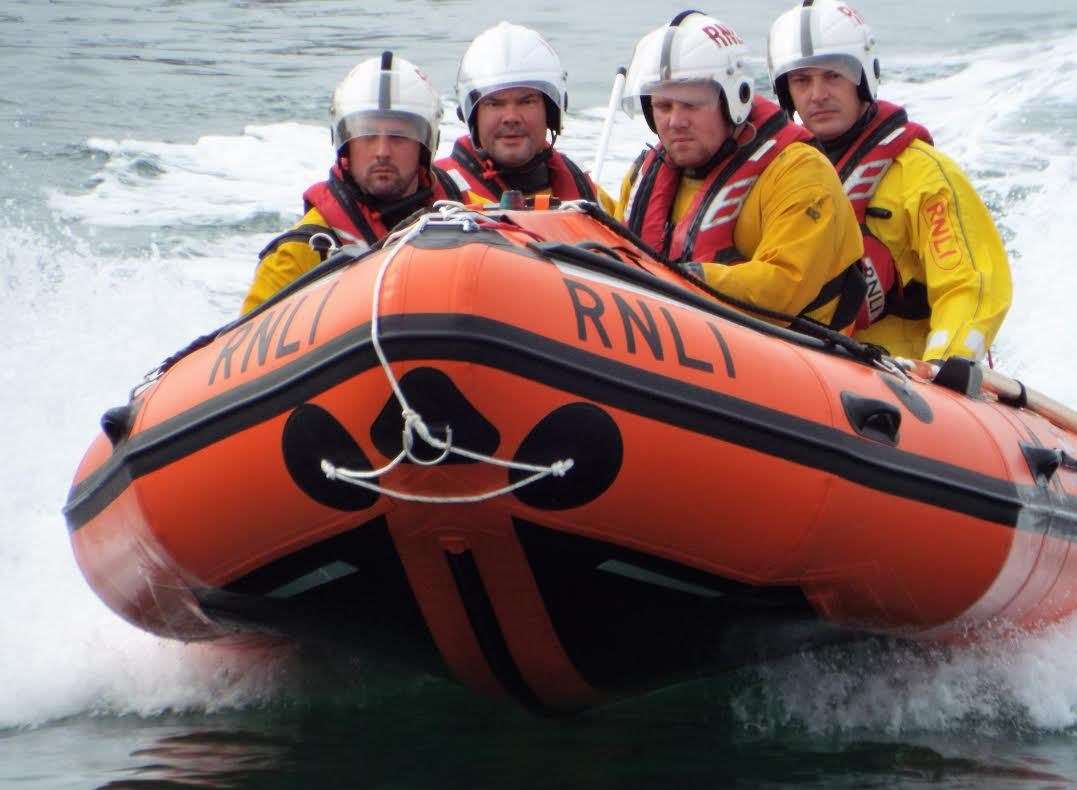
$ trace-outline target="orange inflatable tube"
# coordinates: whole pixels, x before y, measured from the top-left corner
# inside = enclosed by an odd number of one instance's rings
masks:
[[[881,633],[929,641],[961,640],[997,621],[1028,627],[1069,615],[1077,602],[1077,464],[1075,431],[985,391],[976,365],[952,361],[929,382],[843,337],[788,330],[723,305],[661,263],[593,208],[533,211],[442,211],[355,260],[339,253],[265,305],[169,359],[126,405],[109,411],[76,474],[65,510],[75,556],[92,589],[116,612],[142,629],[190,641],[250,631],[329,641],[428,671],[444,671],[480,692],[508,696],[535,710],[571,711],[669,683],[828,642]]]

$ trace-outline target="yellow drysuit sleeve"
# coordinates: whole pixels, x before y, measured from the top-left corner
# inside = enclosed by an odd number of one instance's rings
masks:
[[[304,240],[287,240],[289,233],[282,235],[277,243],[271,242],[266,252],[259,262],[253,281],[242,305],[241,314],[246,314],[261,304],[278,291],[321,263],[324,258]],[[328,229],[328,224],[317,209],[311,208],[291,230],[295,231],[306,227],[319,226]]]

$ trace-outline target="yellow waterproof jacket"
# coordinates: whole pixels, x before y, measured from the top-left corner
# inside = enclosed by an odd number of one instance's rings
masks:
[[[306,240],[310,233],[296,233],[302,237],[288,241],[288,233],[281,236],[275,246],[264,252],[256,270],[255,276],[242,305],[241,313],[246,314],[271,297],[279,290],[322,262],[323,256],[309,245]],[[314,230],[317,225],[328,230],[330,226],[316,207],[311,209],[293,226],[292,231]]]
[[[952,356],[982,359],[997,333],[1012,301],[1012,283],[1006,251],[988,210],[964,174],[952,160],[928,144],[916,140],[894,160],[872,199],[869,210],[866,226],[892,253],[897,273],[907,292],[924,286],[931,315],[927,319],[911,320],[891,315],[854,334],[854,338],[883,346],[894,356],[939,360]],[[889,218],[873,216],[889,212]]]
[[[737,219],[733,235],[734,245],[747,260],[731,265],[700,260],[705,283],[721,293],[761,307],[789,315],[798,315],[819,296],[824,286],[863,256],[863,240],[854,212],[832,165],[821,152],[806,143],[795,142],[786,147],[768,166],[750,190]],[[682,176],[670,219],[676,224],[683,218],[704,180]],[[623,181],[615,216],[623,222],[637,172],[633,167]],[[825,324],[831,322],[837,303],[837,297],[808,315]]]

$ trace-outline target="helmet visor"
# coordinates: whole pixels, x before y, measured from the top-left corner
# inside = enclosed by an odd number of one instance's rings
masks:
[[[788,75],[794,71],[806,68],[815,68],[827,71],[832,71],[846,78],[855,85],[860,83],[863,72],[863,67],[859,60],[849,55],[835,54],[819,54],[793,59],[773,69],[773,77],[775,81],[779,78]]]
[[[366,110],[349,114],[339,120],[334,129],[334,139],[338,141],[338,147],[345,145],[350,140],[364,137],[383,136],[413,139],[433,154],[435,131],[426,120],[415,114],[403,112],[374,110]]]
[[[653,81],[634,86],[632,92],[622,97],[622,108],[631,116],[642,110],[643,99],[667,99],[696,107],[717,106],[720,100],[722,88],[716,81],[708,79],[688,79],[671,81]]]
[[[546,96],[556,108],[561,108],[563,100],[556,86],[550,82],[539,80],[521,80],[474,87],[461,96],[462,112],[465,119],[471,119],[472,114],[481,101],[501,91],[516,88],[531,89],[539,92]]]
[[[711,85],[719,91],[723,90],[723,76],[733,76],[740,67],[735,58],[742,56],[743,47],[716,48],[712,40],[702,33],[686,37],[685,29],[667,26],[653,31],[640,40],[636,47],[627,75],[621,108],[631,117],[642,111],[644,99],[667,87],[683,85]]]

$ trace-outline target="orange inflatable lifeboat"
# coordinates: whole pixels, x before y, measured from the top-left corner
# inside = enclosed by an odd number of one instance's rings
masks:
[[[1067,616],[1077,604],[1077,439],[1073,412],[973,363],[905,364],[802,320],[785,329],[724,305],[665,265],[591,205],[576,204],[553,210],[478,212],[451,205],[423,217],[376,249],[355,257],[346,248],[257,310],[178,352],[135,389],[128,405],[108,411],[75,477],[65,511],[76,558],[92,589],[123,618],[156,634],[188,641],[255,631],[330,642],[414,667],[444,671],[478,691],[509,696],[534,709],[566,711],[830,641],[875,633],[932,641],[963,639],[996,622],[1028,627]]]

